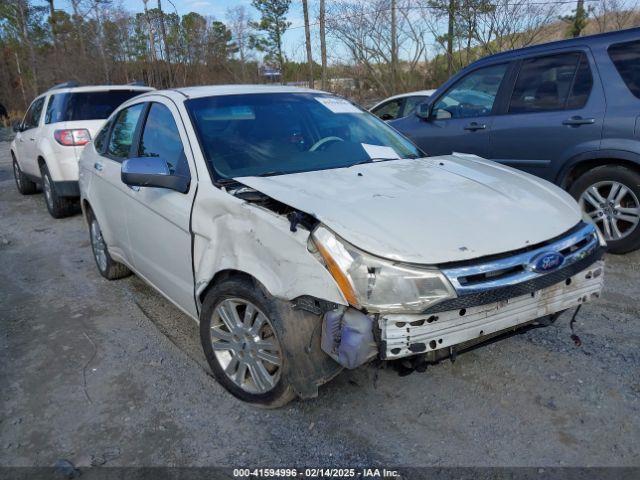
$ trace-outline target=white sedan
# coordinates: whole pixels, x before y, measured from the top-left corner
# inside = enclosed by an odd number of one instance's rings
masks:
[[[106,279],[117,279],[134,272],[200,324],[201,345],[215,377],[233,396],[268,407],[282,406],[297,395],[307,399],[344,367],[355,368],[376,358],[387,360],[407,357],[431,363],[479,341],[533,322],[550,323],[557,313],[596,298],[602,289],[604,244],[593,225],[582,220],[579,207],[567,193],[543,180],[474,156],[457,155],[429,158],[384,122],[342,98],[314,90],[269,86],[216,86],[153,91],[131,99],[116,110],[92,143],[84,149],[80,162],[81,201],[98,270]]]
[[[387,121],[405,117],[415,112],[418,105],[427,101],[436,90],[432,89],[405,93],[390,97],[378,103],[371,108],[370,112],[374,114],[383,120]]]

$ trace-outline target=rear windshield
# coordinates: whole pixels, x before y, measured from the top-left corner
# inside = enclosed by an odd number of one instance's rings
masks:
[[[608,52],[611,59],[622,78],[629,89],[637,98],[640,98],[640,40],[630,42],[620,43],[612,45],[608,48]]]
[[[45,121],[47,124],[65,121],[90,120],[106,119],[121,103],[144,92],[139,90],[110,90],[109,91],[83,92],[54,94],[51,98],[47,107]]]

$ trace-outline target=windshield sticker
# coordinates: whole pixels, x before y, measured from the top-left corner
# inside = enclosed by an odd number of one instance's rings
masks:
[[[317,101],[334,113],[364,113],[364,112],[349,102],[347,100],[335,97],[314,97]]]
[[[362,147],[372,160],[378,160],[399,159],[400,157],[397,153],[392,147],[375,145],[368,144],[362,143]]]

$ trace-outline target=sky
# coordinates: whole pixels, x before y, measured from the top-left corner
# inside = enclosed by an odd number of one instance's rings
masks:
[[[205,16],[211,16],[218,20],[225,21],[226,11],[233,6],[244,5],[251,14],[254,20],[258,20],[259,15],[251,5],[251,0],[162,0],[163,9],[169,12],[176,11],[180,15],[195,12]],[[293,28],[285,33],[284,40],[284,49],[288,58],[300,61],[305,58],[304,45],[304,27],[302,8],[300,0],[292,0],[290,10],[287,17]],[[115,0],[114,4],[120,4],[127,10],[133,12],[143,11],[144,5],[142,0]],[[69,0],[56,0],[56,7],[71,11],[71,6]],[[311,23],[314,23],[313,13],[316,2],[310,1]],[[149,0],[148,6],[153,9],[157,4],[157,0]]]

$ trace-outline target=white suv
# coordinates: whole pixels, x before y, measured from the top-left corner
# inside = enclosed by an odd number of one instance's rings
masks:
[[[433,363],[477,342],[524,325],[549,323],[562,311],[599,297],[602,286],[604,242],[593,225],[583,220],[578,205],[566,192],[543,180],[475,156],[459,155],[426,158],[415,146],[380,119],[345,100],[323,92],[275,86],[217,86],[151,92],[128,101],[115,112],[93,142],[84,150],[80,162],[81,201],[98,270],[109,280],[136,273],[200,324],[201,343],[212,371],[222,385],[242,400],[269,406],[280,406],[295,396],[315,396],[319,385],[331,379],[342,367],[355,368],[374,358]]]
[[[112,86],[88,86],[78,87],[73,81],[55,86],[33,100],[23,120],[14,124],[15,138],[11,145],[13,168],[17,187],[21,194],[35,194],[38,185],[42,185],[48,210],[55,219],[69,215],[75,211],[79,194],[78,185],[78,161],[81,151],[103,124],[106,119],[122,102],[153,88],[134,85]]]

